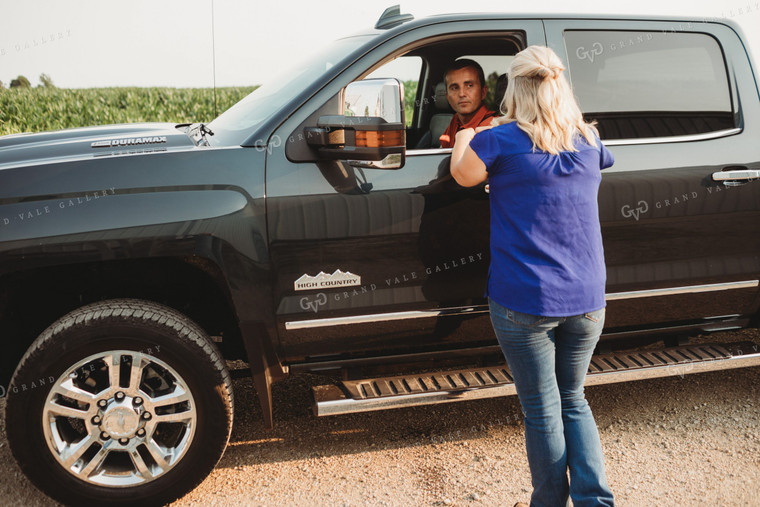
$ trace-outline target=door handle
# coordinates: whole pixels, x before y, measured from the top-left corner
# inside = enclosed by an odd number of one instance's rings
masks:
[[[712,181],[721,182],[726,186],[736,186],[741,185],[750,180],[760,179],[760,170],[755,170],[742,166],[729,166],[720,171],[712,173]]]

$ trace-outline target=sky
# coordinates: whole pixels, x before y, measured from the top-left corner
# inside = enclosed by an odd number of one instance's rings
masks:
[[[372,27],[385,8],[400,1],[402,12],[412,14],[417,18],[439,13],[506,11],[516,13],[565,13],[674,15],[704,18],[727,17],[739,24],[748,38],[755,63],[760,62],[760,0],[674,0],[639,0],[635,2],[546,0],[514,1],[390,0],[386,2],[350,0],[316,1],[290,0],[132,0],[0,0],[0,80],[6,85],[19,74],[26,76],[35,86],[41,73],[47,73],[57,87],[78,88],[117,86],[158,86],[181,87],[246,86],[260,83],[290,60],[299,60],[335,39]]]

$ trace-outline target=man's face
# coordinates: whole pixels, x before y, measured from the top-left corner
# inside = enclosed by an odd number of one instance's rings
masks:
[[[451,71],[446,75],[447,99],[452,108],[460,117],[464,121],[468,121],[480,107],[487,93],[487,87],[480,85],[478,73],[473,67],[466,67],[465,68]]]

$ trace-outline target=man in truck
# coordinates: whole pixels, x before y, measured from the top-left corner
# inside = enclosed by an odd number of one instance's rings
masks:
[[[442,148],[449,148],[453,147],[455,137],[457,132],[463,129],[490,125],[495,113],[487,108],[483,102],[487,93],[484,72],[481,66],[473,60],[464,58],[455,61],[446,71],[444,75],[444,82],[446,86],[447,100],[455,113],[448,127],[440,138],[440,144]]]

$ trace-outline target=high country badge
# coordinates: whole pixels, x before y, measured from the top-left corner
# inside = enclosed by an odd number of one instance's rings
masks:
[[[338,269],[331,274],[321,272],[315,276],[304,274],[293,283],[296,291],[306,290],[325,289],[336,288],[340,287],[361,285],[361,277],[348,272],[344,272]]]

